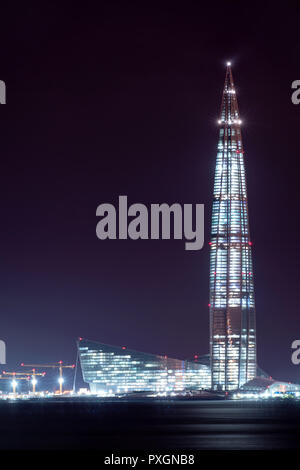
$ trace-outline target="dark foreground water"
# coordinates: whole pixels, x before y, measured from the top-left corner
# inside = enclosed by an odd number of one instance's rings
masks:
[[[289,401],[269,402],[207,401],[174,401],[170,400],[152,401],[142,400],[138,402],[122,401],[58,400],[48,401],[16,402],[0,402],[0,449],[38,450],[47,449],[109,450],[113,451],[136,450],[144,451],[169,449],[214,450],[248,450],[295,449],[300,448],[300,402]]]

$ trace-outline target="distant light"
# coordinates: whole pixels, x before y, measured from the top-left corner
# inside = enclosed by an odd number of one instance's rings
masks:
[[[121,348],[124,350],[126,350],[126,347],[124,346]]]
[[[58,381],[61,385],[64,381],[63,377],[59,377]]]
[[[211,304],[209,302],[208,307],[211,307]]]
[[[37,380],[34,378],[33,377],[31,383],[32,381],[32,385],[36,385],[37,384]]]
[[[18,384],[16,380],[13,380],[12,382],[12,386],[15,387],[17,387]]]
[[[227,64],[228,68],[229,67],[231,66],[231,62],[228,61]]]

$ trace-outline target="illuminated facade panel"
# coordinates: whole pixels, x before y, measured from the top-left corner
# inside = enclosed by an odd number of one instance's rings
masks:
[[[111,393],[115,394],[119,393],[142,392],[146,391],[153,392],[175,392],[179,393],[183,391],[192,390],[211,389],[211,380],[210,367],[192,362],[173,359],[166,356],[161,356],[139,352],[125,348],[109,345],[87,340],[79,340],[78,347],[81,366],[84,381],[90,385],[91,392],[100,394]]]
[[[244,153],[241,132],[241,123],[231,68],[229,63],[227,67],[219,123],[220,127],[215,174],[210,249],[210,347],[212,378],[212,389],[217,390],[233,390],[239,387],[256,376],[256,335],[253,273],[248,214],[248,207],[244,158]]]

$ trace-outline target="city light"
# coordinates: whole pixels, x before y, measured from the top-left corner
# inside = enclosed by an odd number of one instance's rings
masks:
[[[78,338],[78,355],[75,364],[80,364],[84,382],[90,387],[75,391],[76,373],[74,375],[74,386],[72,390],[63,390],[64,379],[63,374],[65,368],[74,369],[76,365],[66,365],[61,361],[50,364],[21,364],[22,367],[36,367],[26,372],[2,372],[12,377],[13,394],[0,394],[0,398],[24,398],[25,393],[15,393],[19,380],[31,380],[32,392],[27,392],[27,398],[46,397],[61,395],[72,397],[85,395],[105,398],[110,397],[120,398],[127,395],[146,394],[137,396],[186,396],[190,394],[216,393],[227,399],[250,399],[257,400],[282,398],[286,397],[300,399],[300,385],[277,382],[263,375],[258,377],[258,370],[256,358],[256,336],[254,286],[252,260],[252,244],[250,237],[244,154],[240,125],[243,123],[239,116],[239,112],[231,69],[227,69],[222,99],[222,109],[218,120],[219,128],[213,198],[210,250],[210,295],[208,302],[210,321],[210,354],[199,356],[195,354],[189,359],[175,359],[164,354],[158,355],[128,349],[127,346],[114,346]],[[44,376],[46,372],[36,372],[36,368],[46,368],[55,369],[59,372],[54,379],[56,387],[51,386],[52,392],[34,392],[37,381],[36,376]],[[231,67],[231,62],[227,62],[227,67]],[[0,376],[3,380],[9,378]]]

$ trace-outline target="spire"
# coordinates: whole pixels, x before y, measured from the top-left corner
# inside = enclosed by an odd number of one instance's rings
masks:
[[[221,108],[219,120],[219,124],[226,125],[240,125],[243,123],[240,119],[237,100],[235,87],[234,84],[231,66],[231,62],[227,62],[225,80],[223,92]]]

